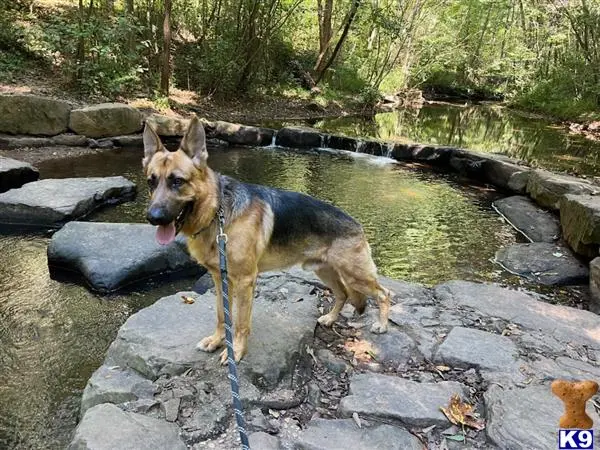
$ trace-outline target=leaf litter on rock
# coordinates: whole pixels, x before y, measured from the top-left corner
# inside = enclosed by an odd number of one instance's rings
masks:
[[[194,304],[195,302],[194,298],[190,297],[191,296],[182,295],[183,303],[188,304]]]
[[[485,429],[485,421],[479,415],[479,414],[473,411],[473,406],[467,403],[461,401],[459,394],[453,394],[447,408],[441,407],[441,410],[451,423],[457,425],[466,426],[480,431]]]
[[[345,350],[354,354],[354,358],[358,362],[366,363],[376,359],[376,352],[373,346],[370,341],[359,339],[354,340],[349,340],[344,343]]]

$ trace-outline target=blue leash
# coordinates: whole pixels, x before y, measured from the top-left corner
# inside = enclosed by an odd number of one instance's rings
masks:
[[[226,250],[227,236],[224,232],[224,213],[221,205],[218,211],[219,227],[219,232],[217,236],[217,242],[219,246],[220,271],[222,282],[222,294],[224,310],[225,326],[225,337],[228,359],[229,376],[230,381],[233,401],[233,407],[240,437],[242,450],[250,450],[248,438],[245,427],[245,423],[239,391],[239,383],[233,348],[232,335],[232,324],[229,303],[227,272],[227,265]]]

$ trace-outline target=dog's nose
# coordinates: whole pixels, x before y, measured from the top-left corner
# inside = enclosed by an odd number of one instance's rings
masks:
[[[151,207],[147,213],[147,219],[151,224],[156,226],[159,225],[167,225],[172,222],[171,217],[164,208],[158,207]]]

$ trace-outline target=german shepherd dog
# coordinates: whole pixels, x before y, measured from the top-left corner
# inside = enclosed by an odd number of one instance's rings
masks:
[[[147,212],[147,220],[157,227],[156,238],[160,244],[168,245],[180,231],[187,237],[187,243],[191,256],[207,269],[213,278],[217,295],[217,323],[215,332],[198,343],[197,348],[211,353],[224,344],[224,315],[221,294],[221,279],[216,238],[218,231],[218,212],[220,207],[224,214],[224,230],[227,235],[228,280],[236,313],[234,323],[234,344],[235,360],[239,361],[247,352],[247,342],[251,327],[251,315],[255,286],[258,273],[301,264],[304,269],[313,270],[334,295],[335,303],[331,311],[317,319],[321,325],[331,326],[336,320],[347,299],[361,315],[365,310],[367,296],[372,296],[378,301],[379,317],[370,329],[376,333],[387,332],[391,293],[379,284],[375,265],[362,228],[356,221],[334,206],[303,194],[240,182],[211,170],[207,164],[208,155],[204,129],[198,118],[193,117],[177,151],[171,152],[166,149],[151,126],[146,124],[143,135],[144,151],[143,166],[151,193],[150,202]],[[221,355],[221,363],[225,365],[227,358],[225,349]]]

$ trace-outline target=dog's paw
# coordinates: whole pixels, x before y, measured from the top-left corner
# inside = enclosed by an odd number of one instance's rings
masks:
[[[318,323],[322,325],[323,326],[330,327],[337,320],[337,316],[331,315],[331,313],[329,313],[318,318]]]
[[[386,333],[388,328],[387,324],[384,324],[377,321],[378,322],[373,323],[370,329],[371,332],[375,334],[381,334]]]
[[[227,348],[223,349],[223,350],[220,355],[220,364],[224,366],[228,364],[228,357]],[[236,350],[234,345],[234,358],[236,363],[239,363],[243,357],[244,356],[242,352],[238,350]]]
[[[206,352],[213,352],[217,349],[222,346],[224,339],[214,335],[212,335],[202,339],[196,346],[197,349]]]

